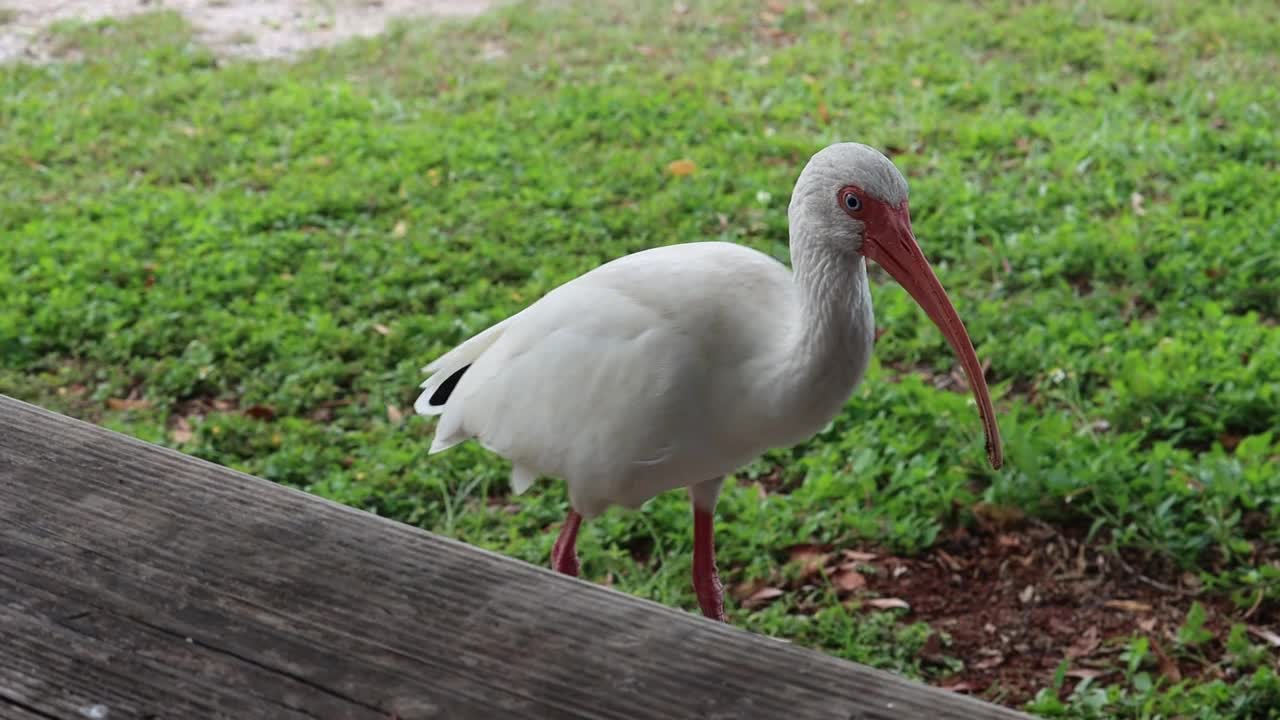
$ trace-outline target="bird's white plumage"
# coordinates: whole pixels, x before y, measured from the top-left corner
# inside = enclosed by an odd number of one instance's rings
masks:
[[[692,243],[651,249],[614,260],[560,286],[519,313],[469,339],[428,366],[417,412],[439,415],[432,453],[471,438],[513,462],[512,489],[523,493],[540,475],[564,478],[573,508],[588,518],[615,504],[631,508],[669,489],[716,482],[770,448],[796,444],[819,430],[836,414],[862,376],[869,361],[874,329],[864,260],[857,252],[860,228],[835,207],[835,193],[842,184],[854,182],[896,202],[905,197],[905,183],[889,161],[868,147],[851,143],[832,146],[814,156],[801,175],[789,207],[793,272],[767,254],[725,242]]]
[[[418,402],[419,411],[432,412],[426,402],[443,377],[470,363],[442,411],[432,450],[436,452],[471,436],[513,463],[513,490],[521,493],[539,475],[565,478],[574,508],[589,518],[613,503],[632,508],[661,492],[718,478],[741,467],[768,448],[797,442],[817,431],[837,411],[864,368],[852,363],[817,385],[807,383],[806,364],[793,356],[803,323],[797,324],[802,301],[791,273],[777,261],[757,251],[729,243],[694,243],[647,250],[615,260],[560,286],[522,312],[470,340],[438,360]]]

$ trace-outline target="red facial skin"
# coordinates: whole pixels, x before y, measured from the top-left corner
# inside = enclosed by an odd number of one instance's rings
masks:
[[[836,200],[847,214],[863,223],[865,239],[861,251],[864,256],[880,265],[913,297],[943,334],[964,368],[978,405],[985,433],[988,458],[993,468],[1000,468],[1003,463],[1002,445],[986,381],[969,336],[946,292],[921,250],[913,234],[907,201],[895,207],[866,193],[859,187],[851,185],[839,189]],[[849,197],[857,198],[857,208],[849,208]]]

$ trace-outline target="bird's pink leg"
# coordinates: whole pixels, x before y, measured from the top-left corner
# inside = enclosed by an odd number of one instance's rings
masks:
[[[579,575],[580,567],[576,552],[576,540],[582,517],[579,513],[571,508],[568,513],[552,550],[552,569],[558,572],[575,577]]]
[[[694,536],[693,581],[695,592],[704,615],[709,618],[727,623],[723,602],[723,587],[718,577],[715,560],[714,539],[714,513],[694,506]]]

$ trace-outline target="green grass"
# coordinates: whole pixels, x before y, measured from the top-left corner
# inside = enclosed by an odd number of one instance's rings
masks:
[[[387,411],[410,407],[422,364],[600,261],[655,245],[699,239],[730,239],[785,258],[787,195],[804,160],[827,142],[854,139],[888,149],[910,179],[915,228],[991,368],[1010,465],[998,474],[985,467],[980,428],[968,396],[936,389],[912,369],[946,373],[954,362],[941,336],[897,285],[879,281],[873,292],[883,336],[869,378],[832,426],[803,447],[773,453],[727,484],[720,509],[721,563],[729,583],[776,573],[793,544],[881,545],[901,554],[927,549],[945,528],[971,522],[975,502],[1014,505],[1047,522],[1088,526],[1098,539],[1166,561],[1244,608],[1280,604],[1280,144],[1278,140],[1280,11],[1266,0],[1228,5],[1172,2],[861,4],[830,0],[773,13],[767,4],[721,1],[674,13],[669,2],[545,10],[521,5],[443,32],[408,26],[291,64],[216,61],[172,14],[59,28],[60,43],[84,56],[71,64],[0,67],[0,391],[534,563],[544,563],[567,501],[555,482],[519,498],[506,497],[506,465],[470,444],[427,459],[432,422]],[[1275,654],[1226,633],[1234,666],[1212,678],[1169,684],[1135,637],[1122,682],[1057,698],[1051,677],[1031,710],[1050,717],[1274,718],[1280,699]],[[584,575],[643,597],[690,609],[691,521],[684,496],[673,492],[637,513],[613,512],[583,528]],[[736,623],[915,677],[934,676],[916,657],[929,631],[888,614],[852,613],[837,603],[810,617],[783,600],[760,611],[731,610]],[[763,499],[750,480],[776,467],[801,486]],[[192,418],[190,436],[174,430],[177,418],[216,398],[224,403]],[[682,157],[698,166],[687,178],[663,170]],[[271,408],[270,419],[242,412],[254,404]]]

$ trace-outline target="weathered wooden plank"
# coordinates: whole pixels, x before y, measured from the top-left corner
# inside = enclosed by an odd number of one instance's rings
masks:
[[[57,717],[15,704],[11,702],[7,702],[3,695],[0,695],[0,720],[56,720]]]
[[[329,697],[285,675],[246,662],[218,648],[206,646],[141,619],[103,611],[70,598],[61,598],[47,591],[49,576],[15,579],[0,566],[0,625],[15,638],[6,644],[13,651],[0,660],[0,686],[13,691],[37,682],[63,690],[52,703],[65,715],[85,715],[84,708],[100,704],[111,709],[112,716],[143,717],[147,707],[163,707],[169,717],[255,717],[260,708],[270,708],[272,717],[302,720],[319,717],[384,719],[386,715]],[[104,669],[101,673],[83,673],[85,659]],[[111,697],[110,701],[81,702],[82,698],[98,698]],[[169,698],[175,687],[182,688],[181,698]],[[100,685],[105,683],[116,686],[104,693]],[[235,694],[225,693],[228,686],[239,689]],[[87,609],[64,614],[78,605]],[[39,658],[37,665],[28,658]]]
[[[0,396],[0,649],[0,717],[84,718],[81,709],[102,704],[117,718],[526,718],[844,718],[866,720],[1013,718],[1026,716],[725,626],[512,560],[91,426]]]

